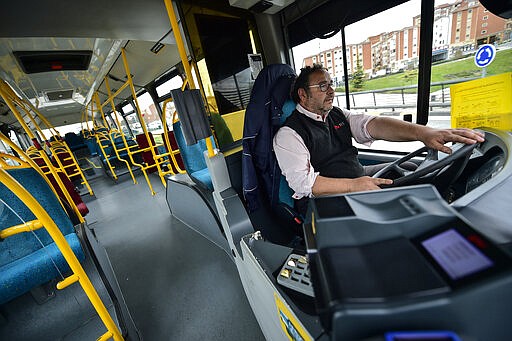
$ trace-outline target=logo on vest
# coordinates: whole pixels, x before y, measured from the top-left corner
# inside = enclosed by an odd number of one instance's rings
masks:
[[[339,122],[338,124],[334,124],[334,129],[337,130],[343,127],[345,123],[343,122]]]

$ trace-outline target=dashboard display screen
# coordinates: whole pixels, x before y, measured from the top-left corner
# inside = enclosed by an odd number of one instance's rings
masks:
[[[483,270],[493,266],[493,262],[460,234],[455,229],[449,229],[425,240],[421,242],[422,245],[433,258],[452,280],[455,280]]]

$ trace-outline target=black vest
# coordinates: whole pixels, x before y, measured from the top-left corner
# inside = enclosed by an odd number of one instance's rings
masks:
[[[297,132],[302,138],[310,154],[310,161],[315,170],[321,175],[325,177],[338,178],[356,178],[364,175],[364,171],[357,157],[357,148],[352,145],[352,135],[350,129],[349,123],[341,109],[334,107],[328,114],[325,122],[314,120],[295,110],[284,124]]]

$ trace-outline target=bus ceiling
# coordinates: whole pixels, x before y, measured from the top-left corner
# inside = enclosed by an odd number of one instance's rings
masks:
[[[169,21],[163,0],[129,1],[117,0],[104,1],[100,0],[61,2],[57,1],[9,1],[2,4],[2,12],[6,13],[0,22],[0,37],[18,38],[25,37],[64,37],[87,38],[100,37],[112,39],[132,40],[157,41],[163,37],[169,29]],[[162,43],[171,43],[172,35],[169,35]]]

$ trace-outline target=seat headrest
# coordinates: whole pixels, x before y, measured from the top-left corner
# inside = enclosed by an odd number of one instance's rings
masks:
[[[296,107],[296,103],[291,99],[287,99],[283,105],[282,110],[282,115],[280,118],[280,125],[282,126],[286,120],[292,113],[295,109]]]

